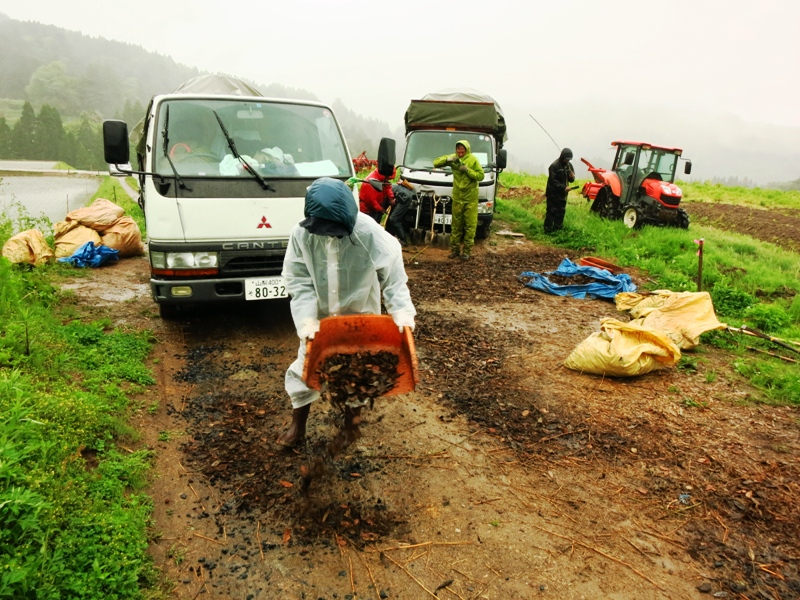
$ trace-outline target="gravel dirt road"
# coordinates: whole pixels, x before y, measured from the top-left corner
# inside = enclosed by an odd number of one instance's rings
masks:
[[[290,409],[282,378],[298,347],[287,302],[197,309],[172,322],[162,322],[149,295],[147,258],[127,259],[70,282],[76,306],[89,318],[109,317],[121,327],[153,330],[159,342],[151,358],[158,383],[139,399],[135,423],[142,437],[133,443],[155,450],[153,557],[174,586],[173,597],[185,599],[521,598],[699,598],[702,592],[726,593],[728,598],[795,598],[800,596],[798,494],[800,486],[800,413],[753,402],[759,395],[736,374],[730,356],[711,347],[699,347],[685,366],[629,379],[602,378],[569,371],[560,363],[607,316],[620,318],[612,302],[555,297],[523,287],[517,278],[522,271],[552,271],[566,254],[562,250],[495,235],[478,246],[470,265],[446,260],[446,249],[413,247],[406,255],[412,296],[419,312],[415,336],[423,381],[412,394],[379,399],[365,414],[361,438],[334,460],[325,457],[323,475],[314,480],[307,496],[300,493],[302,467],[312,464],[338,430],[340,414],[320,400],[312,408],[306,445],[284,451],[273,442],[288,424]]]

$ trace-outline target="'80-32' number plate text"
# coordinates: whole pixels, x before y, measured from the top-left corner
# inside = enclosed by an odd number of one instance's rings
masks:
[[[251,278],[245,279],[245,296],[246,300],[264,300],[288,297],[285,284],[285,278],[278,276],[273,277],[261,278]]]

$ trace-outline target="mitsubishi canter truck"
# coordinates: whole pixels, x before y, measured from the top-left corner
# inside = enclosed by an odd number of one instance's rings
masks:
[[[169,94],[153,97],[144,118],[129,137],[136,146],[139,171],[131,171],[119,166],[128,162],[129,146],[127,127],[123,121],[104,122],[105,160],[124,174],[137,174],[140,182],[140,202],[145,214],[151,272],[150,287],[163,319],[173,317],[182,305],[226,301],[261,301],[288,297],[280,274],[291,228],[304,218],[305,189],[318,177],[353,178],[355,170],[342,132],[330,107],[316,102],[263,98],[258,91],[238,80],[219,76],[201,76],[188,82]]]
[[[456,142],[463,139],[469,142],[472,152],[480,162],[486,175],[479,185],[478,226],[476,234],[478,238],[488,237],[494,213],[498,173],[506,167],[507,157],[503,145],[507,140],[506,124],[502,110],[496,101],[488,95],[472,90],[454,90],[427,94],[421,99],[411,101],[405,114],[406,147],[399,175],[412,185],[417,197],[416,207],[406,213],[406,224],[412,229],[449,233],[452,216],[452,173],[449,166],[438,170],[433,167],[434,158],[454,153]]]

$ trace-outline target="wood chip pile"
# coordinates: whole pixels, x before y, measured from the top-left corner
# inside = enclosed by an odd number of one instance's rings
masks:
[[[359,405],[372,404],[375,398],[380,396],[394,388],[399,377],[397,369],[399,359],[396,354],[386,351],[380,351],[375,353],[365,352],[332,355],[325,359],[318,369],[321,385],[321,394],[329,401],[343,410],[346,404]]]

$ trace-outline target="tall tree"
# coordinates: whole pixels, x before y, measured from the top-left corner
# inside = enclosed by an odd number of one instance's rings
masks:
[[[38,68],[32,75],[28,84],[25,89],[26,96],[34,105],[41,106],[47,104],[57,108],[65,114],[75,116],[79,113],[78,81],[68,75],[65,64],[61,61],[55,61]]]
[[[36,118],[32,104],[27,100],[23,106],[21,117],[15,124],[12,130],[11,139],[11,157],[21,159],[32,159],[33,155]]]
[[[7,123],[6,119],[3,115],[0,119],[0,159],[4,159],[11,158],[11,129]]]
[[[64,130],[60,114],[55,108],[49,105],[43,105],[36,121],[36,126],[34,138],[34,152],[33,157],[42,160],[63,160],[62,155],[62,147],[64,135]]]

